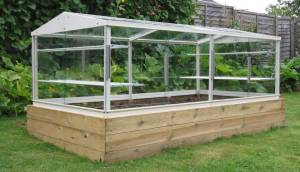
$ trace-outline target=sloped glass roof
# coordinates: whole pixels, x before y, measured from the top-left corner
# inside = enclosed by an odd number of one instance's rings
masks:
[[[92,28],[104,26],[109,26],[125,28],[132,28],[127,33],[127,35],[122,35],[123,38],[129,38],[137,34],[139,30],[144,31],[158,31],[179,32],[183,33],[180,37],[174,37],[175,40],[181,37],[190,39],[193,37],[185,35],[184,37],[184,33],[202,34],[207,35],[215,35],[220,37],[224,37],[247,38],[257,40],[281,40],[281,38],[277,36],[268,35],[249,32],[242,31],[233,29],[223,28],[209,27],[190,25],[168,23],[160,22],[156,22],[141,20],[137,20],[121,18],[103,16],[86,14],[75,13],[69,12],[63,12],[31,33],[33,37],[34,36],[48,35],[71,31],[76,31],[76,30]],[[223,39],[223,43],[225,40],[230,41],[230,39]],[[140,36],[143,37],[143,35]]]

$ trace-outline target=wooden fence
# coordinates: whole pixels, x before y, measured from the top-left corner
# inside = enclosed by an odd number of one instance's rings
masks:
[[[198,14],[194,21],[196,25],[201,25],[205,26],[218,27],[234,28],[247,31],[260,33],[272,35],[277,35],[282,37],[281,45],[281,58],[284,59],[288,58],[293,57],[300,54],[300,19],[293,19],[290,17],[278,17],[271,15],[257,13],[240,10],[235,10],[233,7],[201,2],[199,5]]]

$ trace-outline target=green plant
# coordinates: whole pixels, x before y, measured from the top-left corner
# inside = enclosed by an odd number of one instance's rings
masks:
[[[33,1],[18,1],[2,0],[0,3],[0,42],[2,42],[0,49],[0,70],[1,74],[0,87],[1,91],[0,100],[0,114],[14,114],[23,113],[25,105],[30,103],[31,88],[30,73],[29,67],[22,64],[30,65],[30,61],[31,41],[30,32],[42,25],[63,11],[68,11],[95,14],[109,16],[114,16],[147,20],[160,21],[176,23],[192,23],[192,18],[196,12],[194,0],[141,1],[123,0],[108,1],[104,0],[90,1],[76,0],[62,1],[58,0],[46,1],[31,0]],[[86,76],[78,71],[80,70],[73,68],[62,68],[52,61],[50,59],[47,63],[45,60],[43,64],[49,64],[43,70],[47,70],[44,75],[39,75],[40,78],[45,78],[50,79],[56,77],[58,78],[67,75],[71,77],[78,76],[82,78],[100,80],[103,78],[103,70],[101,65],[91,65],[87,70]],[[38,88],[42,91],[38,94],[42,97],[58,97],[82,95],[102,94],[102,90],[98,88],[53,84],[40,84]],[[121,65],[113,65],[111,70],[115,82],[122,82],[126,76],[125,68]],[[126,88],[111,89],[116,93],[126,91]]]
[[[294,58],[290,60],[285,62],[286,63],[281,64],[281,90],[283,91],[287,91],[291,92],[298,88],[300,84],[300,58],[298,57],[299,58]]]
[[[270,5],[267,9],[268,13],[273,15],[280,16],[290,16],[295,17],[300,16],[300,0],[278,0],[277,4],[273,5]]]
[[[0,116],[6,114],[15,114],[15,115],[24,113],[25,111],[25,107],[30,103],[31,99],[31,75],[30,68],[27,66],[20,63],[13,64],[10,59],[4,56],[2,58],[2,66],[4,66],[0,68],[0,93],[1,91],[0,98]]]
[[[0,49],[0,56],[4,55],[10,58],[13,63],[17,60],[24,63],[29,64],[31,39],[30,34],[32,31],[45,23],[63,11],[68,11],[93,14],[96,14],[108,16],[114,16],[130,18],[177,23],[192,23],[192,18],[196,13],[196,6],[194,0],[182,0],[148,1],[140,0],[136,1],[132,0],[120,0],[110,1],[102,0],[92,1],[74,0],[62,1],[58,0],[44,1],[35,0],[29,1],[21,1],[1,0],[0,3],[1,10],[0,11],[0,42],[2,42]]]

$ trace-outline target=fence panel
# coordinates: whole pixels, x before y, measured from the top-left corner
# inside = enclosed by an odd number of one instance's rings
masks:
[[[295,51],[295,55],[300,55],[300,18],[299,18],[295,20],[294,25],[294,35],[295,45],[294,43]]]
[[[278,17],[270,15],[251,12],[246,11],[242,10],[236,10],[232,7],[228,6],[224,6],[216,4],[206,3],[200,2],[198,10],[198,17],[195,17],[194,21],[196,25],[201,25],[215,27],[219,27],[234,28],[246,31],[255,32],[264,34],[275,35],[281,36],[282,40],[281,43],[281,60],[295,56],[296,54],[300,54],[300,19],[294,21],[291,17]]]

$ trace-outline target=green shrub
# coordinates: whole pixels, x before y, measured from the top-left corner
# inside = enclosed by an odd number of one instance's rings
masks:
[[[31,98],[31,74],[30,67],[24,65],[20,63],[13,64],[10,59],[6,57],[2,57],[2,66],[4,66],[0,68],[0,93],[1,91],[0,98],[0,116],[5,114],[8,115],[15,115],[24,113],[26,105],[30,104]]]
[[[291,92],[299,88],[300,84],[300,57],[296,57],[282,64],[281,65],[281,91],[286,92]]]
[[[14,63],[17,59],[18,61],[29,64],[31,39],[30,34],[33,30],[37,28],[64,11],[68,11],[101,15],[110,16],[158,21],[177,23],[192,23],[193,19],[192,18],[196,13],[196,6],[194,0],[166,0],[162,1],[132,0],[116,0],[112,1],[102,0],[93,0],[89,1],[79,0],[69,0],[65,1],[57,0],[46,1],[40,0],[21,1],[9,0],[0,0],[0,8],[1,6],[0,15],[0,42],[2,43],[0,47],[0,56],[5,55],[10,57]]]
[[[196,6],[194,0],[176,0],[154,1],[146,1],[120,0],[110,1],[102,0],[92,1],[74,0],[62,1],[58,0],[44,1],[37,0],[27,1],[21,1],[1,0],[0,3],[1,8],[0,13],[0,41],[1,43],[0,50],[0,115],[3,114],[9,115],[23,113],[25,105],[29,104],[31,99],[31,82],[30,67],[23,65],[24,64],[29,65],[31,39],[30,32],[42,25],[63,11],[68,11],[101,15],[150,20],[155,21],[160,21],[176,23],[192,23],[192,18],[196,13]],[[58,85],[54,87],[48,87],[50,95],[46,96],[59,96],[64,95],[67,88]],[[83,94],[87,92],[92,94],[96,91],[92,89],[87,90],[83,89],[77,89],[77,86],[70,86],[70,94],[74,95],[79,94]],[[113,66],[113,73],[117,74],[124,73],[124,68],[117,66]],[[124,91],[123,87],[122,89],[113,91]],[[95,65],[91,71],[97,68]],[[115,79],[121,81],[121,77]]]
[[[31,72],[30,67],[19,63],[13,64],[10,59],[6,57],[2,57],[2,64],[0,70],[0,97],[0,115],[6,114],[15,115],[24,113],[26,105],[30,104],[31,98]],[[157,81],[150,79],[153,77],[162,75],[163,68],[161,63],[158,62],[155,57],[146,54],[145,62],[141,69],[136,66],[133,71],[136,81],[139,82],[146,83],[147,91],[155,91],[164,89],[162,81]],[[102,89],[85,87],[74,85],[70,85],[66,86],[58,84],[52,85],[44,85],[40,84],[40,96],[54,97],[92,95],[102,94]],[[300,75],[300,58],[295,58],[286,62],[281,65],[281,91],[292,91],[299,87]],[[224,85],[223,83],[218,85],[216,80],[217,89],[221,89],[237,91],[247,91],[247,89],[257,92],[268,92],[268,90],[272,90],[273,87],[268,88],[267,86],[260,83],[254,82],[249,85],[249,88],[242,85],[237,81],[229,81]],[[232,62],[221,57],[217,57],[216,61],[219,64],[217,68],[218,75],[237,76],[241,76],[245,75],[245,70],[235,62],[233,67]],[[98,64],[94,64],[87,67],[85,72],[83,78],[88,78],[92,80],[103,80],[103,67]],[[127,73],[125,67],[118,65],[113,62],[112,67],[112,76],[115,82],[126,82]],[[173,86],[171,89],[182,88],[194,88],[193,85],[185,85],[189,84],[183,80],[175,80],[171,82]],[[76,65],[74,68],[67,68],[68,76],[77,76],[81,75]],[[184,66],[177,65],[177,70],[170,70],[170,76],[178,76],[177,71],[186,71]],[[113,89],[113,94],[123,93],[127,91],[126,88]],[[264,71],[258,70],[256,65],[254,69],[256,75],[265,75]],[[56,71],[57,78],[62,76],[66,71],[60,69]],[[49,76],[39,76],[46,79]],[[208,87],[207,85],[203,85],[202,88]]]

